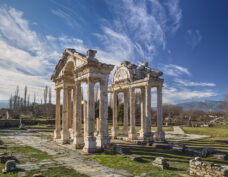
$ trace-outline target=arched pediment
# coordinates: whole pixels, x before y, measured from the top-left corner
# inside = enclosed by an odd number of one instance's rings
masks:
[[[114,74],[113,81],[113,83],[117,83],[127,81],[132,81],[132,77],[130,72],[127,67],[123,66],[122,66],[118,68],[117,69]]]

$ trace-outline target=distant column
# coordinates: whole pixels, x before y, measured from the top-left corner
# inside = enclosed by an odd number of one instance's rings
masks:
[[[68,129],[71,128],[72,128],[72,89],[70,88],[68,88]]]
[[[128,136],[128,116],[129,118],[128,114],[129,104],[128,106],[129,100],[129,93],[130,92],[126,91],[124,93],[124,127],[123,132],[125,136]]]
[[[118,134],[118,122],[117,117],[118,119],[117,115],[118,117],[117,112],[117,98],[118,100],[117,92],[114,91],[113,94],[113,121],[112,134],[112,138],[115,138],[113,139],[117,138]]]
[[[62,144],[65,144],[69,142],[69,136],[68,121],[68,88],[65,84],[63,87],[63,108],[62,115],[63,113],[62,118],[62,133],[61,131],[62,135],[61,136]]]
[[[85,137],[85,144],[83,150],[88,153],[91,153],[96,151],[96,138],[94,136],[94,82],[89,77],[87,84],[87,137]]]
[[[129,90],[130,100],[130,128],[129,132],[128,137],[130,140],[137,139],[137,137],[135,129],[135,90],[134,88],[130,88]]]
[[[55,128],[54,135],[54,139],[60,139],[61,137],[61,123],[60,108],[60,95],[61,89],[57,88],[56,89],[56,113]]]
[[[145,125],[145,89],[143,88],[141,88],[141,100],[140,98],[141,104],[141,126],[140,135],[140,139],[144,139],[145,129],[146,128]]]
[[[157,89],[157,131],[155,133],[155,141],[162,142],[166,141],[165,140],[165,134],[163,130],[162,131],[163,124],[163,120],[162,105],[162,86],[158,86]]]

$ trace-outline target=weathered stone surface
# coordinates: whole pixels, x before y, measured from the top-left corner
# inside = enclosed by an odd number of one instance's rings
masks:
[[[227,177],[228,175],[228,166],[223,166],[217,165],[211,162],[208,162],[202,161],[200,157],[195,157],[194,159],[190,160],[189,165],[190,163],[190,170],[189,168],[190,175],[196,175],[204,177],[210,177],[208,176],[215,177]]]
[[[215,152],[217,153],[210,154],[209,157],[221,160],[228,160],[228,154],[220,152]]]
[[[204,148],[202,151],[202,157],[206,157],[216,152],[213,148]]]
[[[16,171],[16,161],[14,160],[10,160],[6,161],[5,165],[5,169],[2,170],[2,171],[4,174],[9,172],[13,172]]]
[[[34,174],[33,177],[45,177],[40,173],[36,174]]]
[[[162,157],[157,157],[152,163],[153,165],[159,167],[163,169],[165,169],[169,168],[169,163],[168,165],[167,160]]]

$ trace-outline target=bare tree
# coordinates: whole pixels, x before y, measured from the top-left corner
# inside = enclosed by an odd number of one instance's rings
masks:
[[[24,105],[26,108],[26,104],[27,94],[27,86],[25,86],[24,93]]]
[[[13,107],[13,98],[11,93],[11,96],[9,100],[9,107],[11,111]]]
[[[51,87],[49,87],[49,104],[53,103],[52,102],[52,96],[51,91]]]
[[[36,103],[36,93],[34,91],[34,96],[33,103]]]
[[[44,104],[47,104],[47,100],[48,90],[48,86],[46,86],[44,90]]]

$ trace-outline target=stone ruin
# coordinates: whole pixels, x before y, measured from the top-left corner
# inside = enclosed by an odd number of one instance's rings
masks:
[[[116,68],[112,82],[112,84],[108,86],[108,80],[110,73],[113,69],[114,65],[102,63],[95,58],[96,52],[95,50],[87,50],[86,55],[76,52],[76,49],[65,49],[63,54],[56,67],[51,79],[55,83],[56,95],[56,122],[54,134],[54,141],[64,144],[72,142],[73,146],[77,149],[83,148],[84,151],[89,153],[94,152],[99,148],[104,148],[110,145],[110,136],[108,130],[108,93],[113,95],[113,115],[112,138],[117,138],[119,133],[117,121],[117,99],[118,93],[123,92],[124,94],[124,135],[130,140],[135,140],[140,139],[149,142],[165,142],[165,135],[162,129],[163,125],[162,106],[162,89],[164,80],[159,77],[164,73],[148,67],[148,63],[145,62],[138,66],[130,63],[129,61],[122,62],[121,65]],[[157,88],[157,130],[153,136],[151,128],[151,88]],[[135,89],[137,88],[141,90],[141,128],[139,138],[135,129]],[[95,112],[94,89],[94,85],[98,82],[100,83],[99,98],[100,96],[99,107],[99,119],[95,122]],[[87,83],[87,99],[83,99],[81,83]],[[128,110],[130,108],[130,126],[128,129]],[[62,110],[61,112],[61,90],[63,99]],[[97,121],[97,130],[95,136],[95,125]],[[83,132],[82,131],[82,121],[84,123]]]
[[[190,167],[189,172],[190,170],[190,175],[196,175],[204,177],[227,177],[228,175],[228,166],[223,166],[217,165],[211,162],[202,161],[200,157],[195,157],[194,159],[190,160]]]

